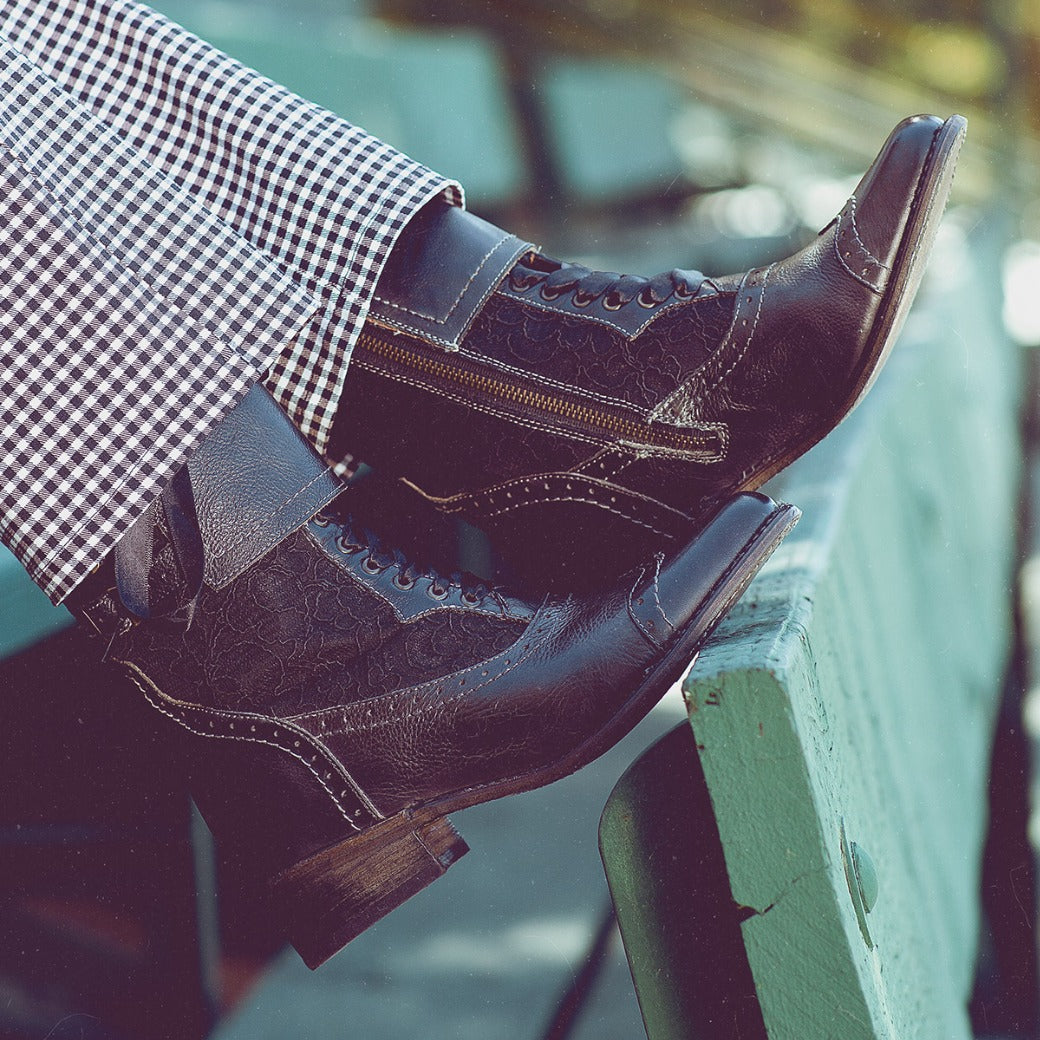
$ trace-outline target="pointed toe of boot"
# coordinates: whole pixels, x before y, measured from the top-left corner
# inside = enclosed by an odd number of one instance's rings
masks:
[[[967,125],[963,117],[953,116],[946,120],[932,115],[919,115],[903,120],[892,132],[854,191],[850,203],[856,213],[852,225],[862,249],[890,271],[897,262],[904,235],[909,231],[916,241],[917,233],[913,226],[914,212],[945,186],[936,183],[932,175],[933,168],[952,179],[953,165],[935,161],[951,150],[959,147]]]
[[[574,561],[565,578],[572,585],[620,560],[623,570],[647,549],[682,545],[734,495],[756,489],[828,434],[864,397],[884,363],[918,288],[949,192],[966,124],[962,117],[915,116],[896,126],[841,212],[804,249],[777,263],[727,277],[676,269],[648,277],[591,270],[544,256],[536,248],[457,211],[431,212],[382,277],[369,321],[353,356],[338,426],[348,449],[399,478],[439,509],[488,529],[517,568],[529,572],[532,560]],[[416,312],[439,314],[436,330],[417,322]],[[402,413],[422,418],[408,425],[396,421]]]

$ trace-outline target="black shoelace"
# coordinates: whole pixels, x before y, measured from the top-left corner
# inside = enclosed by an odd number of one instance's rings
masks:
[[[424,585],[429,596],[436,600],[446,599],[453,587],[459,589],[464,602],[472,606],[478,605],[489,596],[502,608],[507,609],[504,598],[495,586],[466,571],[456,571],[447,576],[440,574],[436,569],[410,558],[400,549],[387,546],[377,535],[361,525],[349,514],[333,518],[321,513],[313,521],[320,527],[335,526],[338,530],[335,540],[338,549],[348,555],[367,553],[361,564],[362,569],[374,574],[381,573],[392,568],[397,571],[392,580],[399,589],[408,591]]]
[[[573,305],[582,307],[602,297],[604,307],[609,310],[617,310],[635,301],[645,308],[656,307],[673,296],[679,299],[689,299],[697,293],[706,277],[699,271],[675,269],[647,278],[633,275],[595,271],[579,265],[563,263],[535,254],[528,254],[517,262],[510,275],[510,286],[517,291],[525,291],[541,283],[540,294],[547,300],[554,300],[569,292],[573,294]]]

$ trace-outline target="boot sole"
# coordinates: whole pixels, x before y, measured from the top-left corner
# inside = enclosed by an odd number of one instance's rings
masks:
[[[624,706],[607,725],[566,756],[539,769],[482,786],[462,789],[384,820],[358,835],[328,848],[286,870],[270,882],[272,902],[286,936],[308,966],[315,969],[364,930],[440,876],[469,849],[446,815],[480,803],[541,787],[574,772],[608,750],[638,722],[693,662],[705,642],[800,516],[795,506],[776,505],[753,527],[750,521],[742,550],[722,570],[697,614],[675,635],[662,657],[651,667]]]

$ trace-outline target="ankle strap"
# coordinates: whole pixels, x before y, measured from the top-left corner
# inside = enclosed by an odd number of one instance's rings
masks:
[[[536,247],[455,206],[433,202],[423,209],[402,232],[381,272],[369,314],[378,323],[426,338],[450,350],[457,350],[478,311],[520,256]]]

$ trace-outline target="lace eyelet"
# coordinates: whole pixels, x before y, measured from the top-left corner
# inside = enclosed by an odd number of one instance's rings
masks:
[[[560,289],[555,291],[548,288],[544,283],[539,290],[539,294],[544,301],[552,302],[560,298],[565,290]]]
[[[679,299],[691,299],[695,294],[685,283],[681,283],[676,285],[673,291],[675,296]]]
[[[510,274],[510,287],[517,292],[525,292],[532,287],[535,281],[528,277],[514,274]]]
[[[370,556],[366,556],[361,565],[362,570],[371,575],[377,575],[383,572],[383,568]]]
[[[623,302],[617,294],[610,292],[603,299],[602,304],[604,308],[609,311],[619,311],[623,305]]]
[[[572,302],[575,307],[582,308],[587,307],[596,297],[579,289],[573,293]]]
[[[461,598],[467,605],[474,606],[480,603],[480,597],[470,592],[464,592]]]
[[[636,298],[639,305],[645,309],[652,309],[660,303],[651,295],[647,289],[643,289],[639,293]]]
[[[312,518],[312,522],[316,527],[325,528],[329,526],[330,522],[329,518],[319,513]]]
[[[442,601],[447,598],[449,590],[444,588],[441,588],[432,583],[427,590],[427,595],[432,599],[438,601]]]
[[[394,586],[403,591],[409,591],[413,589],[416,583],[414,580],[408,581],[403,580],[403,576],[399,573],[392,579]]]
[[[342,534],[336,536],[335,543],[338,550],[348,555],[352,555],[358,552],[361,547],[351,542]]]

